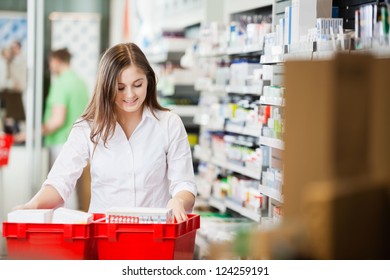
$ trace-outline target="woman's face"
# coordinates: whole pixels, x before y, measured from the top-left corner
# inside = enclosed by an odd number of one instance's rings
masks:
[[[118,113],[129,113],[140,112],[147,93],[147,78],[145,74],[137,66],[131,65],[122,71],[118,78],[117,85],[117,92],[115,100],[116,108]]]

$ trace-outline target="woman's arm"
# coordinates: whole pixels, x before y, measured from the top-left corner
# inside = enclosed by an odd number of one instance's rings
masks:
[[[168,167],[167,172],[167,176],[170,181],[170,193],[172,198],[166,206],[172,208],[175,217],[178,223],[179,222],[187,220],[187,212],[191,212],[194,205],[197,190],[195,182],[191,152],[187,134],[183,123],[179,116],[172,113],[170,116],[168,127],[168,133],[169,137],[168,139],[167,162]]]
[[[26,203],[22,205],[16,206],[15,209],[51,209],[56,208],[64,203],[64,202],[62,198],[58,192],[53,186],[49,185],[45,185],[45,186],[41,188],[31,200]]]

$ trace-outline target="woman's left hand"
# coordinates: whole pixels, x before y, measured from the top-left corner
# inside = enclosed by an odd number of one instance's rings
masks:
[[[171,208],[173,210],[173,214],[178,224],[179,223],[188,220],[187,214],[185,209],[184,207],[184,203],[183,199],[177,197],[173,197],[175,198],[170,199],[167,205],[167,208]]]

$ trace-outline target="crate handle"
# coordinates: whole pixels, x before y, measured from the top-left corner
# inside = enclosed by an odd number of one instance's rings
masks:
[[[164,235],[164,228],[163,224],[155,224],[154,227],[154,239],[157,240],[162,240]]]
[[[71,224],[64,224],[64,240],[68,242],[73,242],[73,225]]]
[[[48,229],[31,228],[27,229],[26,228],[26,224],[21,223],[17,225],[17,237],[20,238],[26,238],[28,232],[29,233],[47,233]],[[64,239],[67,241],[73,241],[73,229],[72,224],[64,224],[64,229],[54,229],[50,230],[50,232],[55,233],[63,233],[64,235]]]
[[[18,224],[17,227],[17,237],[20,238],[26,238],[26,224]]]

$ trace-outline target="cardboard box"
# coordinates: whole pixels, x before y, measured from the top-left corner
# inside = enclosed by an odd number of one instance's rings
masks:
[[[390,68],[390,58],[385,59],[378,59],[374,60],[372,70],[372,88],[370,92],[371,99],[370,102],[372,115],[369,126],[369,135],[371,135],[370,142],[370,149],[369,153],[370,157],[370,168],[372,175],[376,180],[390,182],[390,103],[390,93],[389,85],[390,87],[388,71]]]
[[[371,65],[373,58],[367,55],[345,55],[340,54],[332,61],[289,61],[285,63],[286,108],[285,155],[285,184],[283,188],[285,197],[285,218],[299,220],[303,213],[302,204],[303,189],[311,182],[366,175],[369,173],[369,127],[370,123],[369,104],[372,93],[371,80]]]
[[[358,178],[350,180],[342,180],[322,182],[315,182],[309,185],[308,190],[304,196],[303,204],[306,209],[302,218],[304,219],[308,236],[308,251],[312,254],[311,258],[316,259],[389,259],[390,257],[390,184],[376,184],[371,178]]]

